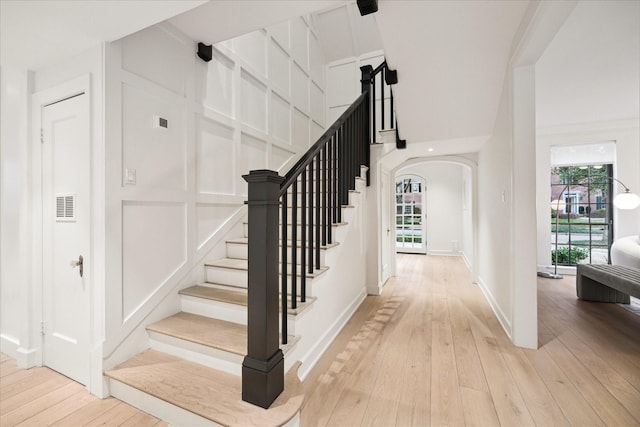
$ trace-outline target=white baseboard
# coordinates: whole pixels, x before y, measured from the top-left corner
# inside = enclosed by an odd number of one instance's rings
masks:
[[[0,351],[16,360],[17,365],[21,368],[26,369],[36,366],[41,366],[40,360],[39,349],[28,349],[21,347],[19,340],[14,337],[4,334],[0,334]]]
[[[298,371],[298,377],[303,381],[337,336],[356,311],[367,296],[367,290],[363,289],[327,330],[324,335],[320,337],[316,343],[301,359],[302,364]]]
[[[472,271],[472,267],[471,264],[466,255],[464,252],[461,252],[461,256],[467,267],[469,271]]]
[[[377,296],[381,294],[384,285],[383,284],[379,282],[378,284],[367,284],[366,286],[367,294],[369,295],[373,295]]]
[[[502,327],[505,331],[510,340],[512,339],[512,328],[510,320],[505,315],[495,300],[482,278],[478,278],[478,283],[477,283],[497,318]]]
[[[427,254],[431,256],[461,256],[461,253],[456,251],[456,252],[449,250],[429,250],[428,249]]]

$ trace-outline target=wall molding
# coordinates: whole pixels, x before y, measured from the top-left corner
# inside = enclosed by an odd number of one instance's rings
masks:
[[[512,340],[512,326],[510,321],[504,313],[498,304],[489,290],[486,284],[481,277],[478,277],[477,284],[481,290],[502,327],[505,332],[510,340]]]

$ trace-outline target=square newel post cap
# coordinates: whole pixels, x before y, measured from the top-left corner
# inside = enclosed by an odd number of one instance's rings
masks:
[[[361,67],[360,66],[361,74],[361,82],[369,82],[372,78],[373,72],[374,70],[372,65],[366,65]]]
[[[272,183],[276,183],[280,184],[284,179],[284,177],[280,176],[278,172],[270,170],[263,169],[261,170],[253,170],[248,174],[242,176],[246,182],[250,183],[267,182]]]

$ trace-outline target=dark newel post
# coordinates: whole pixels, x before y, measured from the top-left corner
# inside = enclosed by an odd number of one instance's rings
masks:
[[[373,75],[373,68],[370,64],[365,66],[361,67],[361,89],[362,93],[368,93],[369,95],[365,101],[366,109],[366,116],[367,128],[365,132],[366,138],[366,145],[365,152],[366,166],[370,169],[370,144],[375,142],[375,134],[376,130],[370,128],[375,127],[375,116],[373,119],[374,126],[371,126],[370,118],[371,116],[371,105],[375,103],[375,99],[371,101],[371,87]],[[370,174],[369,169],[367,169],[366,176],[366,183],[368,187],[370,184]]]
[[[277,172],[268,170],[255,170],[242,177],[248,182],[248,221],[249,227],[248,268],[248,353],[244,358],[242,370],[242,400],[267,409],[284,389],[284,356],[279,346],[279,300],[278,279],[279,275],[278,256],[279,193],[281,184],[284,179]]]

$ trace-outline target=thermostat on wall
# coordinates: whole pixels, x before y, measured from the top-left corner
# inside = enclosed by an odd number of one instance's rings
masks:
[[[153,115],[153,127],[156,128],[162,128],[167,129],[168,127],[168,120],[157,115]]]

